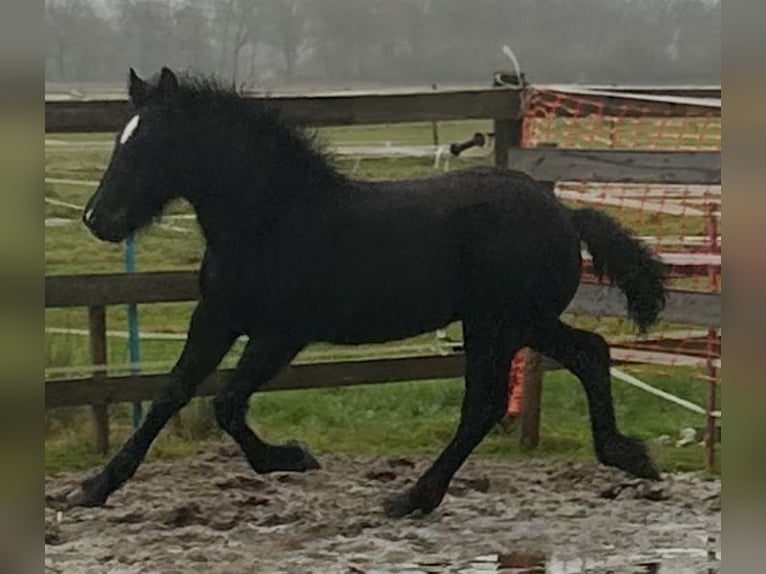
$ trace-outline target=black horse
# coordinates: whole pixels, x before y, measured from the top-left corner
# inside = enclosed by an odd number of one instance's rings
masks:
[[[172,372],[172,382],[153,403],[142,425],[103,469],[68,496],[71,505],[99,505],[132,476],[165,423],[194,396],[195,388],[214,370],[239,335],[250,337],[234,373],[213,401],[218,423],[236,441],[256,473],[318,469],[320,464],[301,443],[268,444],[245,423],[249,397],[313,341],[356,345],[400,339],[463,321],[466,357],[465,394],[459,425],[450,443],[415,485],[384,502],[386,514],[399,517],[418,510],[427,513],[439,505],[455,472],[504,413],[509,365],[514,353],[526,345],[560,362],[583,382],[588,401],[595,451],[600,461],[642,477],[659,478],[645,443],[618,432],[611,398],[608,345],[601,336],[565,325],[559,318],[574,296],[581,277],[581,239],[593,253],[595,269],[613,280],[626,294],[629,314],[643,331],[655,321],[665,302],[663,265],[613,219],[593,209],[571,210],[558,201],[550,187],[521,173],[490,168],[472,169],[416,180],[370,182],[352,180],[337,172],[311,136],[262,104],[245,99],[207,79],[178,78],[166,67],[156,79],[147,83],[130,71],[129,96],[138,111],[118,136],[108,168],[84,212],[84,223],[97,238],[115,243],[152,222],[171,199],[184,198],[193,205],[207,245],[200,275],[201,297],[192,315],[186,345]]]

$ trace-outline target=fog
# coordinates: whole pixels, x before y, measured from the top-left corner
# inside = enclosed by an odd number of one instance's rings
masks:
[[[501,46],[510,45],[530,82],[544,83],[720,84],[721,8],[718,0],[46,0],[47,51],[45,80],[50,84],[123,83],[130,66],[142,74],[153,75],[162,65],[216,75],[246,89],[275,89],[304,86],[353,87],[384,85],[488,84],[494,71],[511,69],[511,63]]]

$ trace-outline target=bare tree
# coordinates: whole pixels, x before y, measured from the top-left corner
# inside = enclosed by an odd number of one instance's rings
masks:
[[[296,64],[302,47],[306,41],[307,5],[306,0],[265,0],[264,5],[264,15],[267,22],[265,33],[269,43],[279,51],[284,61],[286,78],[291,78],[295,75]]]
[[[173,17],[176,34],[175,50],[180,61],[185,66],[198,70],[206,70],[209,66],[209,55],[211,48],[209,42],[211,24],[208,11],[203,3],[197,0],[187,0],[174,11]]]
[[[91,1],[87,0],[46,0],[45,9],[47,40],[47,62],[54,67],[46,66],[46,74],[63,81],[76,79],[81,80],[93,79],[103,68],[98,60],[93,58],[93,48],[103,44],[110,25],[97,14]]]
[[[173,49],[174,39],[174,30],[171,4],[165,0],[121,0],[118,9],[118,20],[124,48],[130,58],[139,69],[146,70],[155,69],[163,65],[176,65],[176,56]]]
[[[241,52],[250,43],[255,41],[259,3],[251,0],[227,0],[215,4],[215,12],[214,21],[221,43],[219,65],[220,70],[227,69],[233,85],[236,86]]]
[[[493,71],[509,65],[501,50],[503,43],[512,46],[531,82],[720,82],[720,2],[713,0],[471,0],[211,0],[46,0],[46,24],[48,35],[46,78],[80,80],[123,77],[126,65],[153,71],[163,64],[213,71],[236,82],[246,70],[251,80],[272,73],[289,80],[301,70],[324,82],[374,81],[403,83],[488,82]]]

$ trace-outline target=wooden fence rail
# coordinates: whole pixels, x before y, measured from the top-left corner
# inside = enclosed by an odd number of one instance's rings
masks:
[[[198,274],[194,271],[173,271],[169,272],[156,272],[68,275],[53,275],[45,277],[45,308],[88,307],[101,307],[115,305],[196,301],[198,294]],[[705,326],[720,326],[721,294],[673,289],[669,293],[667,306],[661,315],[662,320],[677,323]],[[616,286],[582,282],[567,312],[604,317],[626,317],[625,297]]]
[[[520,105],[520,93],[518,89],[504,88],[426,91],[400,94],[334,95],[262,97],[247,98],[255,103],[264,104],[279,111],[295,121],[314,126],[333,126],[474,119],[512,119],[518,116]],[[80,132],[115,132],[135,113],[131,104],[124,100],[92,100],[88,101],[46,101],[45,110],[46,132]]]
[[[517,168],[543,180],[701,184],[720,184],[720,152],[620,152],[585,150],[520,149],[522,96],[518,89],[490,88],[398,93],[270,97],[252,98],[308,125],[318,126],[482,119],[494,120],[496,166]],[[105,366],[107,354],[105,307],[112,305],[194,301],[199,293],[196,272],[153,272],[132,274],[108,274],[46,277],[46,307],[85,307],[89,308],[91,361],[94,365]],[[460,352],[444,356],[426,356],[292,365],[265,387],[270,390],[315,388],[383,382],[452,378],[463,375],[463,357]],[[97,447],[104,453],[108,446],[107,403],[146,400],[155,397],[169,375],[106,376],[105,369],[98,369],[88,378],[45,380],[46,407],[92,405],[96,429]],[[125,100],[98,100],[94,101],[45,101],[46,133],[113,132],[120,128],[134,112]],[[672,290],[662,318],[670,322],[711,327],[720,326],[721,294]],[[569,312],[599,316],[625,317],[625,298],[614,286],[582,283],[570,307]],[[542,370],[557,366],[545,358],[532,358],[532,371],[526,374],[532,385],[525,400],[521,441],[529,447],[537,444]],[[212,395],[229,373],[223,369],[209,378],[198,388],[198,395]],[[691,97],[720,97],[720,89],[680,87],[678,92]],[[673,93],[672,88],[626,88],[627,93]],[[666,103],[661,111],[666,115],[676,104]],[[604,96],[604,103],[613,103],[614,96]]]

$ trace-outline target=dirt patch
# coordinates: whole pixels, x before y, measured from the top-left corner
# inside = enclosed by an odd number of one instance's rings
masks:
[[[58,510],[58,493],[74,488],[85,475],[73,474],[46,479],[45,552],[46,572],[109,573],[190,572],[242,573],[321,572],[325,573],[442,572],[530,571],[551,572],[601,572],[717,572],[720,556],[720,482],[695,473],[673,474],[658,484],[632,479],[623,473],[597,465],[538,461],[526,462],[471,459],[456,477],[441,507],[430,516],[391,520],[381,513],[382,498],[412,483],[431,461],[412,458],[323,456],[324,469],[302,474],[255,475],[239,455],[226,448],[212,446],[192,459],[144,464],[133,479],[110,498],[108,508]]]

